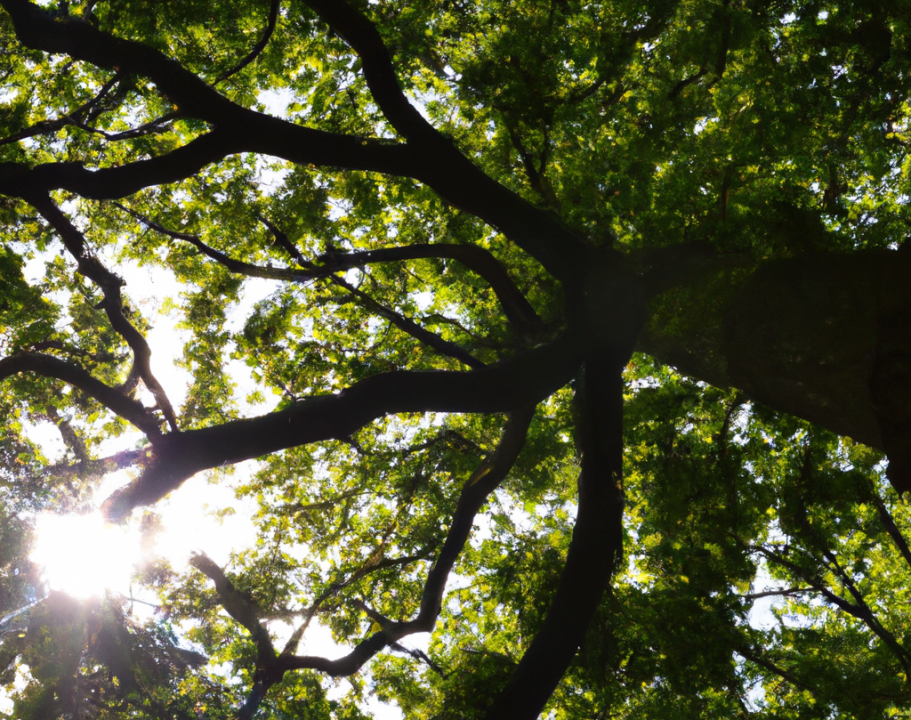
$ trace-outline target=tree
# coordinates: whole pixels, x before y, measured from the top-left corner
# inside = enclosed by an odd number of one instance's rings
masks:
[[[103,503],[112,521],[151,506],[195,474],[259,459],[240,491],[257,499],[262,546],[226,568],[199,554],[185,573],[155,562],[140,573],[210,661],[232,668],[227,680],[178,647],[166,621],[137,623],[113,599],[81,604],[55,594],[4,638],[5,681],[26,664],[35,680],[18,694],[17,717],[361,717],[356,704],[327,700],[319,677],[357,676],[368,663],[379,697],[396,700],[408,717],[795,717],[901,717],[911,706],[906,600],[911,560],[901,493],[911,489],[911,297],[908,283],[909,3],[719,0],[625,2],[345,2],[338,0],[160,3],[123,0],[56,6],[1,0],[3,114],[1,118],[3,425],[5,609],[26,601],[28,511],[79,506],[103,474],[131,467],[135,479]],[[117,273],[118,263],[164,267],[185,289],[169,310],[187,336],[182,362],[194,379],[179,407],[152,372],[149,322]],[[298,643],[316,617],[353,648],[338,660],[298,655]],[[56,424],[69,451],[63,459],[45,459],[26,431],[37,421]],[[228,318],[252,277],[276,283],[236,329]],[[771,628],[748,623],[751,604],[768,594],[783,598]],[[240,399],[229,364],[244,362],[262,390]],[[104,439],[130,432],[140,437],[132,449],[104,456]],[[418,632],[434,632],[428,653],[400,644]],[[43,280],[26,281],[26,262],[46,264]],[[279,620],[296,628],[283,645],[276,640]],[[469,540],[481,512],[486,534]]]

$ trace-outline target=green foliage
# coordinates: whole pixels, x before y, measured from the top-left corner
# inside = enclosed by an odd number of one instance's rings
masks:
[[[652,321],[720,373],[727,362],[709,349],[725,344],[725,310],[760,263],[820,253],[896,249],[909,234],[911,5],[905,0],[868,3],[798,0],[426,1],[351,2],[377,26],[405,92],[455,148],[491,177],[595,248],[614,248],[641,270],[652,252],[699,241],[728,264],[652,299]],[[624,556],[580,649],[546,708],[546,718],[907,718],[911,712],[911,553],[902,549],[911,510],[887,484],[879,452],[637,353],[625,369]],[[389,318],[408,319],[490,366],[554,340],[570,323],[563,286],[511,237],[410,176],[346,168],[345,162],[293,163],[240,146],[189,175],[149,183],[116,202],[56,185],[50,195],[86,237],[88,257],[131,279],[146,271],[165,279],[156,305],[127,282],[118,308],[142,335],[159,326],[172,329],[189,386],[169,388],[182,433],[298,406],[305,397],[334,395],[380,373],[464,371],[465,362],[434,348]],[[238,499],[255,505],[256,547],[233,555],[224,574],[259,616],[279,653],[293,628],[313,619],[349,648],[383,628],[374,615],[401,622],[418,615],[425,582],[452,525],[461,491],[498,448],[506,416],[428,412],[388,415],[345,437],[272,451],[236,477]],[[291,671],[265,695],[258,718],[361,720],[369,696],[397,705],[407,718],[483,718],[545,621],[573,538],[580,456],[575,384],[540,401],[514,467],[481,507],[472,538],[458,558],[425,652],[391,645],[340,693],[316,670]],[[0,681],[13,697],[15,718],[232,718],[262,674],[260,650],[203,573],[152,561],[135,578],[161,605],[143,622],[114,597],[80,602],[56,593],[0,628]],[[240,106],[281,116],[296,125],[392,145],[404,140],[367,88],[362,59],[301,0],[282,1],[276,29],[257,59],[223,80],[264,33],[268,2],[102,0],[44,6],[60,25],[80,23],[163,52]],[[4,10],[0,18],[0,160],[28,168],[69,162],[96,171],[167,156],[219,129],[181,106],[147,77],[28,48]],[[0,384],[0,614],[43,597],[42,579],[27,557],[33,513],[81,507],[102,475],[121,466],[102,465],[113,437],[144,450],[148,440],[90,392],[53,378],[17,371]],[[164,430],[162,405],[137,388],[131,347],[104,304],[107,291],[88,279],[45,217],[12,192],[0,197],[0,356],[39,352],[72,364],[145,406]],[[543,321],[536,337],[510,323],[490,282],[451,257],[423,257],[342,267],[348,253],[441,243],[486,249],[502,265]],[[47,458],[34,430],[41,425],[58,429],[66,449]],[[152,451],[131,464],[138,475],[158,459]],[[230,266],[223,258],[257,268],[257,278]]]

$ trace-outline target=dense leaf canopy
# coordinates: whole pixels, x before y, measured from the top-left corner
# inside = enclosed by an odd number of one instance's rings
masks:
[[[911,262],[909,249],[911,5],[907,0],[521,0],[245,0],[41,2],[0,0],[0,645],[0,669],[18,720],[146,718],[363,718],[369,694],[398,706],[407,718],[878,718],[911,716],[911,512],[899,495],[911,487]],[[149,551],[133,580],[158,608],[142,616],[116,593],[84,601],[47,588],[29,555],[37,512],[80,513],[99,501],[111,521],[140,518],[152,549],[160,501],[200,472],[234,486],[260,541],[221,565],[202,552],[180,567]],[[328,627],[347,654],[331,658],[300,654],[316,626]],[[160,382],[157,361],[174,347],[188,383]],[[128,483],[105,500],[93,490],[113,472],[127,472]],[[159,279],[169,297],[159,303],[133,280],[145,272]],[[39,440],[47,427],[60,431],[60,457]],[[328,691],[343,676],[351,692]]]

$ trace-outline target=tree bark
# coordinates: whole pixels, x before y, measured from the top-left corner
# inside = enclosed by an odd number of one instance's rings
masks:
[[[892,468],[907,466],[911,443],[911,381],[895,379],[910,377],[911,333],[906,319],[911,317],[911,258],[904,252],[882,250],[842,254],[819,254],[767,261],[707,259],[691,264],[685,281],[668,289],[659,288],[650,301],[650,321],[639,338],[637,349],[698,379],[720,387],[736,387],[756,401],[775,410],[788,413],[885,452]],[[890,472],[890,479],[900,492],[911,488],[901,473]]]

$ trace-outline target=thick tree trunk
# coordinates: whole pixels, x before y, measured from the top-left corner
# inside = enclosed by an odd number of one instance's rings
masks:
[[[725,262],[703,256],[696,270],[689,270],[686,282],[654,295],[651,302],[652,318],[639,340],[637,349],[715,386],[739,388],[759,403],[810,421],[836,433],[886,452],[890,460],[889,478],[900,492],[911,488],[911,252],[871,251],[848,254],[822,254],[761,262]]]

